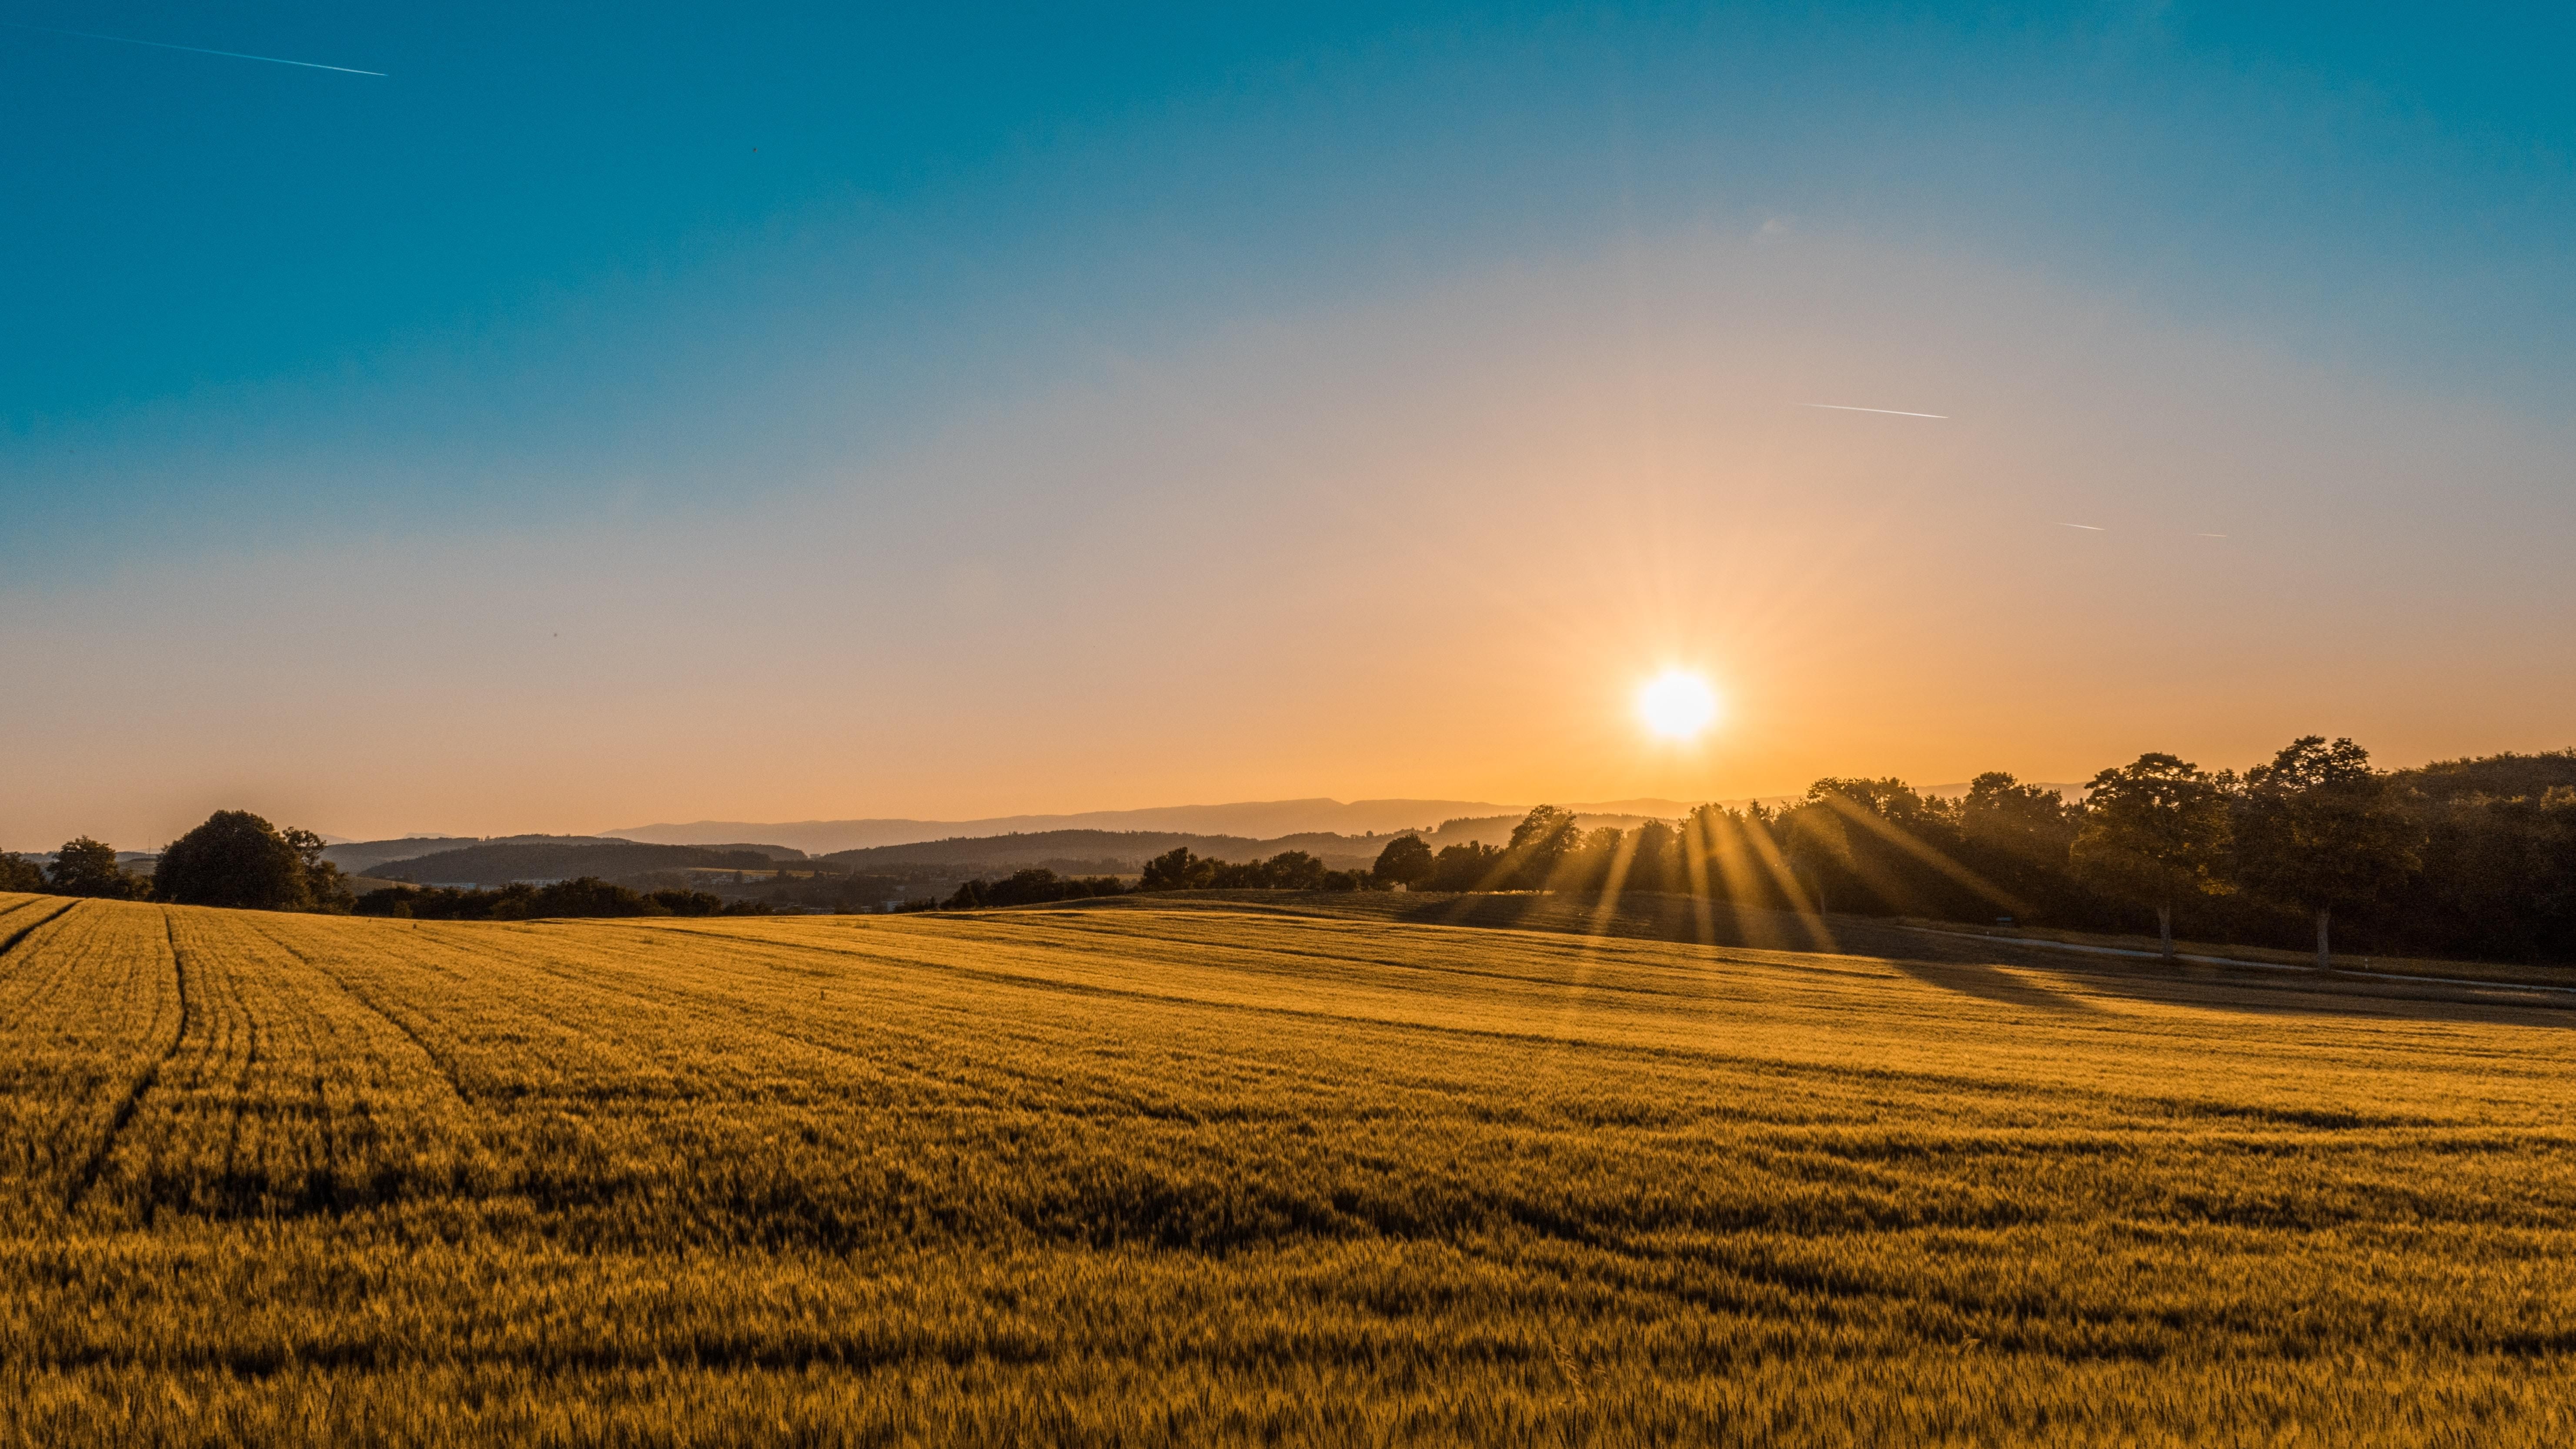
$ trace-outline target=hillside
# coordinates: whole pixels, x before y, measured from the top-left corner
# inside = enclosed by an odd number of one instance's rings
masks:
[[[1266,840],[1232,836],[1142,831],[1061,830],[1020,834],[958,838],[836,852],[821,859],[857,871],[933,865],[953,868],[962,874],[1009,870],[1031,865],[1066,866],[1105,873],[1134,873],[1151,857],[1185,846],[1197,855],[1230,860],[1255,860],[1291,850],[1304,850],[1338,869],[1369,866],[1386,844],[1386,838],[1353,837],[1327,833],[1290,835]]]
[[[783,822],[709,821],[629,827],[606,832],[611,837],[658,843],[703,844],[750,840],[778,841],[820,857],[888,846],[1076,832],[1128,835],[1167,835],[1179,843],[1205,838],[1258,843],[1301,837],[1378,838],[1413,830],[1430,831],[1444,821],[1475,821],[1474,835],[1450,834],[1439,842],[1488,837],[1487,821],[1517,822],[1531,807],[1488,802],[1418,799],[1341,801],[1321,798],[943,821],[893,818]],[[1627,829],[1646,819],[1677,819],[1701,802],[1655,798],[1569,804],[1587,825],[1613,824]],[[1963,795],[1969,787],[1964,782],[1923,787],[1924,794]],[[1760,803],[1775,806],[1800,798],[1795,795],[1758,796]],[[2080,799],[2083,785],[2044,785]],[[1719,801],[1738,808],[1757,802],[1754,796]]]
[[[353,920],[0,895],[0,1226],[0,1433],[50,1445],[354,1442],[391,1423],[407,1442],[1036,1444],[2558,1444],[2576,1417],[2576,1149],[2563,1129],[2576,1071],[2569,1011],[2016,960],[1956,939],[1881,957],[1765,949],[1321,916],[1292,900],[872,918],[455,924]]]
[[[376,864],[371,875],[424,884],[504,884],[514,881],[549,881],[589,875],[614,880],[647,872],[695,869],[766,870],[780,858],[802,858],[797,853],[777,847],[735,846],[721,848],[653,845],[604,840],[554,839],[539,843],[485,843]]]
[[[592,842],[599,838],[525,835],[484,840],[476,837],[414,836],[380,840],[333,843],[324,849],[323,857],[347,872],[364,873],[386,863],[479,844],[522,844]]]
[[[818,855],[889,845],[1073,831],[1170,834],[1178,838],[1217,837],[1260,841],[1302,835],[1378,836],[1431,827],[1443,819],[1502,814],[1518,818],[1529,807],[1467,801],[1416,799],[1343,801],[1320,798],[945,821],[902,819],[821,820],[785,823],[715,821],[639,826],[607,832],[616,837],[661,843],[694,844],[750,839],[779,841]],[[1633,800],[1574,808],[1641,817],[1640,812],[1680,815],[1691,807],[1676,801]]]
[[[2542,798],[2552,789],[2576,789],[2576,749],[2526,755],[2506,753],[2493,756],[2434,762],[2420,767],[2393,772],[2394,782],[2435,799],[2454,799],[2473,796]]]

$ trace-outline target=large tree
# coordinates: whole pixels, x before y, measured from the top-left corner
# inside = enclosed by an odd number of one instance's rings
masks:
[[[1547,890],[1561,863],[1581,846],[1582,838],[1573,813],[1561,807],[1542,804],[1531,809],[1522,822],[1515,826],[1505,850],[1514,884],[1524,890]]]
[[[2057,790],[2021,783],[2007,772],[1989,772],[1977,775],[1958,807],[1957,820],[1966,865],[2026,902],[2043,903],[2060,894],[2068,870],[2072,845],[2081,821],[2081,808],[2070,808]]]
[[[1187,846],[1179,846],[1146,862],[1137,888],[1141,891],[1157,891],[1204,888],[1213,876],[1215,863],[1196,857]]]
[[[1383,885],[1408,887],[1424,880],[1431,873],[1434,857],[1430,847],[1416,833],[1396,836],[1382,849],[1372,868],[1372,873]]]
[[[114,847],[86,836],[64,843],[47,873],[47,886],[54,894],[131,900],[144,894],[143,882],[120,868]]]
[[[219,811],[164,850],[155,874],[155,888],[164,899],[186,904],[273,910],[308,910],[318,905],[314,865],[319,863],[320,841],[308,832],[280,830],[265,819],[245,811]],[[336,869],[328,884],[336,885]]]
[[[2334,910],[2361,911],[2383,899],[2417,868],[2424,830],[2393,795],[2386,777],[2370,767],[2368,753],[2351,740],[2306,736],[2281,749],[2270,763],[2249,769],[2234,815],[2238,877],[2252,890],[2315,914],[2318,968],[2331,966],[2330,922]]]
[[[2173,960],[2172,907],[2182,896],[2216,891],[2228,837],[2229,816],[2222,784],[2194,765],[2169,754],[2147,753],[2128,766],[2102,770],[2091,782],[2082,820],[2070,849],[2075,870],[2115,897],[2152,906],[2157,914],[2161,955],[2169,963]]]
[[[1829,880],[1834,873],[1849,871],[1855,857],[1845,819],[1817,792],[1811,792],[1810,800],[1778,816],[1781,846],[1794,876],[1804,876],[1812,893],[1812,908],[1821,915],[1830,911]]]

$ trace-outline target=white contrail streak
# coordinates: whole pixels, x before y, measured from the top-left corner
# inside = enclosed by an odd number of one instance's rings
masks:
[[[1806,403],[1800,405],[1810,407],[1912,417],[1948,420],[1950,416],[1927,413],[1843,405]]]
[[[2108,531],[2103,527],[2067,522],[2061,522],[2057,525],[2060,526],[2088,531]]]
[[[23,30],[230,58],[240,58],[299,67],[385,78],[388,73],[295,60],[219,50],[12,22],[0,21],[0,26]]]

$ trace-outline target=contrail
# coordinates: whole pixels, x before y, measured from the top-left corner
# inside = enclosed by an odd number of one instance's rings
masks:
[[[2198,537],[2224,539],[2230,536],[2224,533],[2199,533],[2194,535]]]
[[[1841,405],[1805,403],[1800,405],[1810,407],[1912,417],[1948,420],[1950,416],[1917,412]]]
[[[237,58],[345,73],[385,78],[388,73],[295,60],[219,50],[12,22],[0,21],[0,26],[23,30],[230,58]]]
[[[2061,522],[2057,525],[2060,526],[2089,531],[2108,531],[2103,527],[2067,522]]]

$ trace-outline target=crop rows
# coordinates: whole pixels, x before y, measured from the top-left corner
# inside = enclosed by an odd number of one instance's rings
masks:
[[[2576,1012],[2326,994],[1978,959],[1901,960],[1239,910],[1046,910],[949,917],[484,924],[349,920],[0,896],[0,1353],[0,1432],[42,1442],[1083,1443],[2173,1442],[2562,1443],[2575,1431]]]

